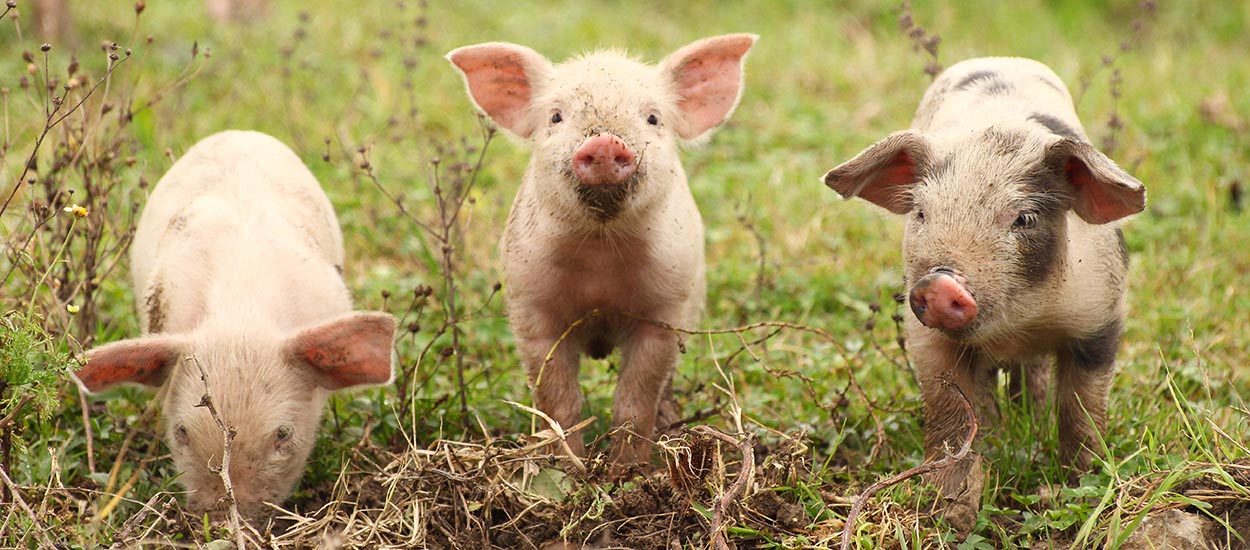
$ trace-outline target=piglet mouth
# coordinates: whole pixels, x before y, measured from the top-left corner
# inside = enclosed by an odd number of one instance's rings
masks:
[[[959,271],[949,267],[942,266],[933,269],[914,284],[909,294],[910,307],[919,321],[926,326],[951,334],[963,333],[971,326],[978,313],[978,305],[972,293],[967,287],[967,279]]]
[[[595,219],[601,222],[607,222],[617,217],[624,209],[628,198],[631,194],[639,178],[635,175],[622,184],[609,186],[595,185],[575,184],[578,201]]]

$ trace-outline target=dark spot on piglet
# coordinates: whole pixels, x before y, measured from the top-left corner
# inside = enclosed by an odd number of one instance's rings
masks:
[[[152,286],[150,290],[144,299],[144,312],[147,318],[147,329],[149,333],[158,333],[162,331],[166,316],[163,303],[163,288],[159,283]]]
[[[1126,241],[1123,233],[1121,229],[1117,227],[1115,231],[1117,240],[1118,251],[1123,264],[1123,265],[1127,266],[1129,262],[1129,255]]]
[[[1059,92],[1063,93],[1064,89],[1061,84],[1054,83],[1050,78],[1043,76],[1038,76],[1037,79],[1041,82],[1053,89]]]
[[[1029,115],[1029,120],[1040,124],[1053,134],[1079,141],[1084,141],[1078,131],[1061,120],[1055,117],[1042,113],[1033,113]]]
[[[995,79],[988,82],[988,84],[981,90],[984,95],[1004,95],[1008,94],[1014,90],[1014,87],[1006,81]]]
[[[1021,278],[1032,285],[1040,285],[1051,277],[1060,265],[1062,249],[1056,229],[1063,220],[1062,212],[1046,212],[1034,228],[1020,231],[1017,238],[1017,253],[1019,258],[1016,271]]]
[[[1068,350],[1071,354],[1075,365],[1081,369],[1096,370],[1110,367],[1114,362],[1123,331],[1122,322],[1118,319],[1114,319],[1085,338],[1073,341],[1068,344]]]
[[[955,90],[962,91],[970,88],[976,85],[980,82],[998,79],[1000,75],[994,71],[982,70],[972,72],[968,74],[955,85]]]

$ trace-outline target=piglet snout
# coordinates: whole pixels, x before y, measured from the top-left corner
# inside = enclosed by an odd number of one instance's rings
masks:
[[[611,134],[603,133],[588,139],[578,148],[573,157],[573,170],[580,183],[587,185],[619,185],[625,183],[636,172],[637,166],[635,153],[621,139]]]
[[[946,331],[957,331],[969,325],[977,316],[977,303],[966,287],[962,276],[949,268],[939,268],[919,280],[912,288],[909,299],[913,313],[925,326]]]

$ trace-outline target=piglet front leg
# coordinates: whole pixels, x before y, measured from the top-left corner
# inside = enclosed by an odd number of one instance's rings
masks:
[[[655,433],[657,418],[664,392],[671,391],[671,381],[680,353],[680,345],[678,335],[672,331],[646,322],[638,322],[624,346],[621,369],[614,399],[614,428],[624,428],[613,440],[611,459],[614,464],[626,466],[645,462],[649,456],[650,447]]]
[[[579,354],[569,342],[563,342],[556,348],[559,337],[538,336],[534,337],[518,336],[517,343],[534,397],[535,406],[560,424],[561,428],[567,430],[580,422],[583,405],[583,396],[578,382]],[[566,432],[568,446],[576,457],[585,457],[584,437],[581,432],[570,434]],[[558,445],[550,451],[554,454],[564,454]],[[551,354],[551,360],[547,361],[548,354]]]

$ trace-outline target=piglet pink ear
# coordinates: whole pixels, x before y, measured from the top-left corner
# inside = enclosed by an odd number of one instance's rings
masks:
[[[183,353],[183,342],[180,338],[165,336],[150,336],[141,338],[121,341],[90,350],[86,355],[86,365],[74,374],[81,387],[90,392],[94,393],[122,383],[135,383],[156,387],[162,384]]]
[[[286,342],[284,355],[290,363],[309,370],[319,385],[331,391],[361,385],[387,384],[392,378],[394,357],[392,350],[397,321],[391,315],[379,312],[354,313],[302,331]]]
[[[682,123],[677,125],[677,134],[685,139],[696,139],[725,120],[734,109],[740,97],[743,84],[743,61],[748,51],[759,37],[753,34],[733,34],[706,38],[685,46],[666,57],[660,66],[674,84],[679,98],[678,105],[683,117]]]
[[[1140,212],[1146,207],[1146,189],[1141,182],[1121,169],[1110,159],[1087,142],[1064,138],[1051,146],[1047,152],[1047,162],[1056,167],[1074,191],[1073,211],[1090,224],[1104,224]]]
[[[492,42],[458,48],[448,53],[446,57],[463,75],[469,94],[477,107],[500,126],[523,138],[528,138],[536,128],[535,116],[530,116],[529,106],[537,84],[549,78],[553,69],[550,61],[530,48],[510,43]]]
[[[863,150],[854,157],[829,171],[823,177],[824,183],[845,198],[860,197],[897,214],[908,213],[913,207],[911,187],[921,179],[929,163],[930,147],[928,140],[918,132],[906,130],[897,132]]]

